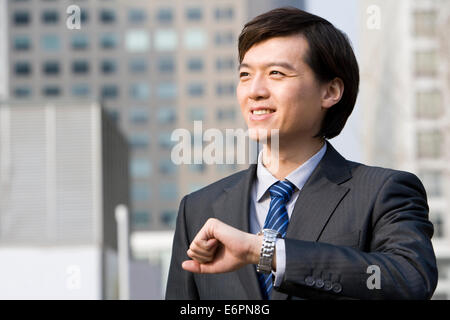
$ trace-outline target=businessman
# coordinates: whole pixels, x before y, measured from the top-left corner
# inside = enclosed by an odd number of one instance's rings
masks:
[[[419,179],[412,173],[368,166],[344,159],[328,141],[340,133],[353,109],[358,92],[359,74],[357,62],[347,37],[326,20],[295,8],[279,8],[261,15],[246,24],[239,38],[239,80],[237,95],[243,116],[255,140],[266,141],[255,165],[183,197],[179,208],[166,295],[166,299],[430,299],[437,284],[436,260],[431,241],[434,226],[429,222],[426,193]],[[275,149],[273,129],[278,130],[278,153]]]

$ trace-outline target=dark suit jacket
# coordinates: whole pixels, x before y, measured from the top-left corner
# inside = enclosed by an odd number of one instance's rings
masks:
[[[427,299],[431,297],[437,284],[437,272],[436,261],[431,241],[433,226],[428,219],[428,209],[425,191],[421,182],[415,175],[406,172],[368,166],[346,160],[328,143],[326,153],[302,189],[294,208],[289,224],[285,241],[286,253],[286,270],[281,285],[273,290],[271,299],[350,299]],[[256,175],[256,164],[247,169],[225,178],[184,197],[181,202],[178,215],[166,294],[166,299],[262,299],[254,265],[248,265],[234,272],[219,274],[193,274],[181,269],[181,262],[189,259],[186,252],[192,240],[208,218],[213,217],[241,230],[249,232],[249,216],[250,190]],[[380,289],[373,288],[375,273],[367,267],[372,265],[379,267]]]

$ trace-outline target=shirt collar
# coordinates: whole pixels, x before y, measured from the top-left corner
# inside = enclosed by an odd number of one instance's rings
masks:
[[[320,161],[323,157],[325,153],[328,145],[324,142],[324,146],[314,155],[310,158],[304,163],[291,172],[286,178],[288,180],[296,186],[298,190],[301,190],[308,179]],[[262,149],[258,156],[257,170],[256,191],[256,200],[259,202],[264,195],[272,184],[276,183],[279,180],[273,176],[262,163]]]

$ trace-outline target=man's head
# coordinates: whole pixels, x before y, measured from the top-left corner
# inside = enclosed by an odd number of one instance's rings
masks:
[[[313,136],[331,139],[340,133],[352,111],[357,97],[359,82],[359,74],[358,65],[347,36],[324,19],[295,8],[281,8],[270,11],[255,18],[246,24],[239,37],[240,82],[237,91],[240,104],[249,127],[272,129],[278,126],[282,135],[283,128],[294,132],[289,128],[302,121],[304,126],[308,120],[313,127],[305,128],[316,130]],[[277,112],[279,118],[270,119],[270,114],[265,117],[250,114],[256,109],[265,107]],[[296,132],[296,134],[308,133],[306,130]],[[279,97],[290,95],[288,100]],[[270,121],[274,121],[271,126],[266,126]],[[288,65],[269,65],[275,63]],[[292,111],[296,108],[303,110]]]

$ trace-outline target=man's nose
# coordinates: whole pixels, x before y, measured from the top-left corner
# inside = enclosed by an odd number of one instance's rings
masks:
[[[255,77],[254,77],[251,84],[250,89],[249,95],[251,99],[255,100],[259,100],[268,98],[270,94],[268,88],[267,83],[263,76],[257,76]]]

